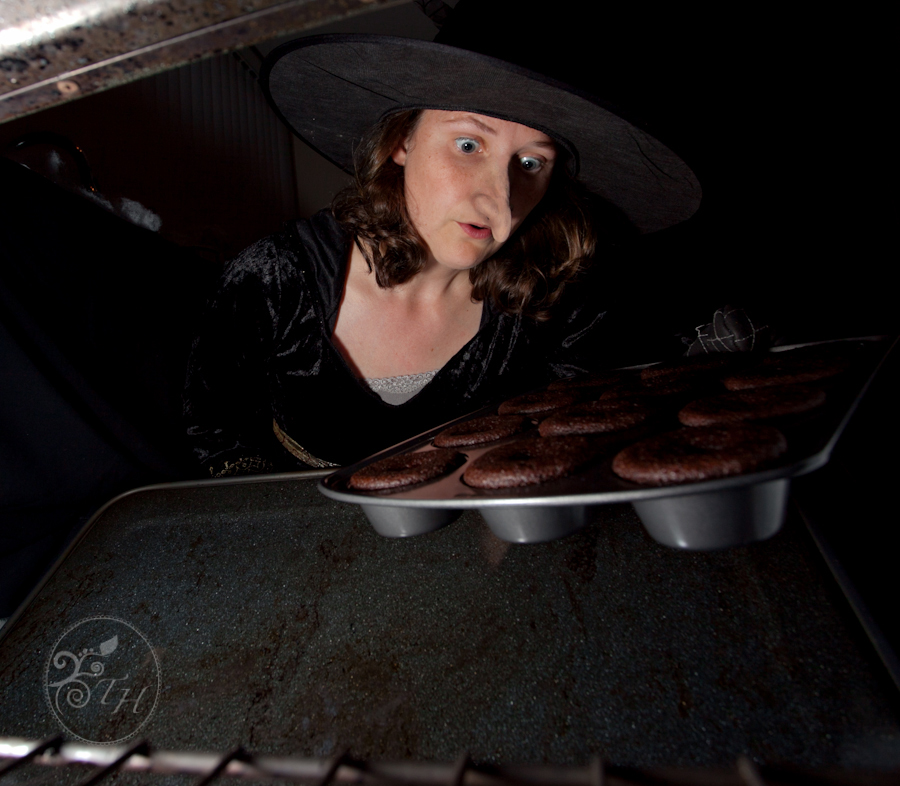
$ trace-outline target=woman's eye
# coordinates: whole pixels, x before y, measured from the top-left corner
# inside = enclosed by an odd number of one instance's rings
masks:
[[[458,149],[462,152],[468,154],[476,152],[479,148],[479,145],[477,141],[471,138],[460,137],[462,138],[456,138],[455,143]]]
[[[525,171],[532,172],[538,172],[543,166],[543,162],[539,159],[534,157],[526,156],[520,159],[520,164]]]

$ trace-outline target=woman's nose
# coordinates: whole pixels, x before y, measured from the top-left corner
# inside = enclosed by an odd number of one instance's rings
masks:
[[[479,193],[478,205],[479,209],[483,210],[490,222],[491,230],[494,240],[503,243],[508,239],[512,231],[511,184],[510,168],[496,165],[492,165],[485,168]]]

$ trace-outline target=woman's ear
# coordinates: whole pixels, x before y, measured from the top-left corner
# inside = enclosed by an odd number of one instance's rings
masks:
[[[408,137],[396,146],[391,155],[392,160],[399,166],[404,166],[407,158],[408,152],[409,137]]]

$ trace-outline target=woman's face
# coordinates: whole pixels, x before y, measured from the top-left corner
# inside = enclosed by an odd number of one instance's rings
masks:
[[[408,211],[416,229],[428,248],[430,262],[456,269],[470,269],[495,254],[541,200],[548,188],[556,156],[556,148],[550,137],[526,126],[478,114],[437,110],[424,110],[412,134],[392,154],[393,161],[404,168],[404,187]]]

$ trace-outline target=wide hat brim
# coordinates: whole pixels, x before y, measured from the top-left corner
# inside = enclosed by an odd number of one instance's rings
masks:
[[[410,107],[473,112],[523,124],[548,134],[570,153],[573,170],[586,187],[621,210],[634,227],[643,232],[653,232],[686,220],[698,209],[702,190],[691,169],[668,147],[600,101],[548,77],[492,57],[456,47],[418,40],[383,36],[335,35],[302,38],[277,47],[267,58],[259,81],[276,111],[296,135],[343,170],[353,172],[353,150],[376,122],[387,115]]]

